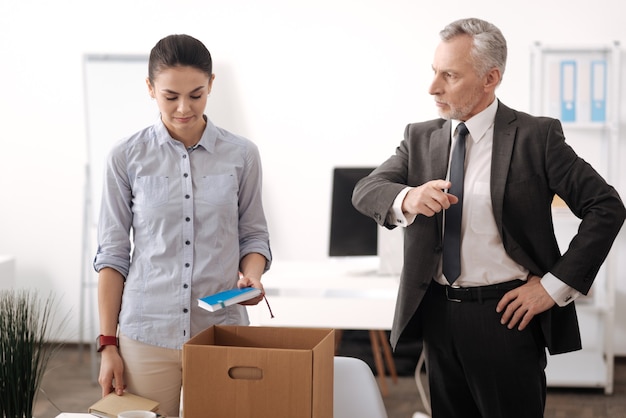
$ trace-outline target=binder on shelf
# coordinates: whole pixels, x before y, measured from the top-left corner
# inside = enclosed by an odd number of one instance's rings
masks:
[[[606,65],[607,67],[606,60],[595,60],[591,62],[591,79],[590,83],[591,89],[591,97],[592,101],[591,106],[591,120],[594,122],[606,122]]]
[[[576,62],[572,60],[567,60],[565,61],[561,61],[560,70],[560,88],[561,116],[561,120],[564,122],[574,122],[576,119]]]

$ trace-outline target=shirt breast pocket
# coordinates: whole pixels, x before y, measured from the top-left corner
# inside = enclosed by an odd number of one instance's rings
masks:
[[[469,221],[472,231],[479,234],[497,234],[497,228],[494,217],[490,191],[490,185],[486,182],[474,182],[472,193],[469,197],[470,201]]]
[[[217,175],[209,175],[201,177],[198,192],[198,196],[200,200],[206,203],[214,205],[229,205],[237,202],[237,183],[233,174],[221,174]]]
[[[169,179],[165,176],[142,176],[137,178],[134,191],[138,205],[146,207],[157,207],[167,203],[169,196]]]

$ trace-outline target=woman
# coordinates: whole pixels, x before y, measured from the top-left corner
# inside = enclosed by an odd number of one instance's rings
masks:
[[[113,391],[120,394],[125,390],[159,401],[161,414],[178,416],[182,378],[182,346],[193,335],[214,324],[248,325],[245,306],[235,305],[211,313],[198,307],[197,298],[231,288],[254,286],[263,292],[245,304],[256,304],[264,298],[261,277],[271,263],[269,237],[261,199],[261,163],[257,147],[251,141],[214,126],[203,113],[215,78],[210,53],[201,42],[187,35],[171,35],[159,41],[151,51],[147,86],[160,111],[160,118],[156,123],[123,140],[114,147],[107,160],[98,233],[98,249],[93,267],[99,272],[98,297],[100,324],[99,349],[102,355],[99,379],[103,396]]]

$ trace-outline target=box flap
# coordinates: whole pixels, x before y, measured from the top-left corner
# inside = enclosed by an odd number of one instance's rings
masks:
[[[215,326],[215,340],[213,344],[227,346],[252,347],[295,349],[310,350],[317,346],[333,330],[320,328],[262,327],[250,326],[246,327],[234,326]]]

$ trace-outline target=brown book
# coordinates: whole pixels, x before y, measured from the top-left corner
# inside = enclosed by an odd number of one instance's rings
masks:
[[[99,400],[89,407],[88,412],[93,415],[103,418],[116,418],[120,412],[131,410],[143,410],[156,412],[159,406],[158,402],[127,392],[120,396],[112,392]]]

